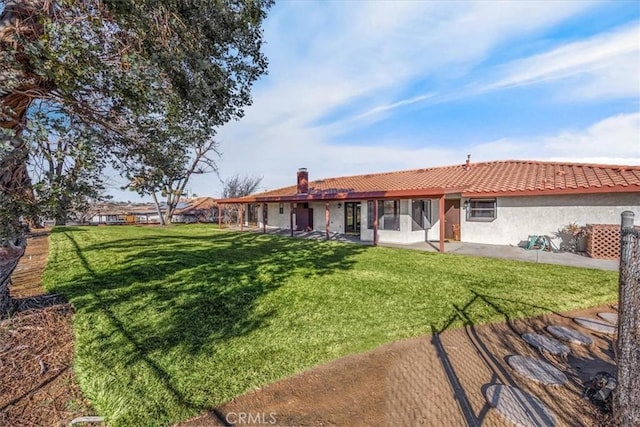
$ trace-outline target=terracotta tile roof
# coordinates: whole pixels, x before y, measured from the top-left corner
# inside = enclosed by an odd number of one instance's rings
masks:
[[[187,215],[189,214],[196,215],[200,214],[205,211],[209,211],[213,208],[217,206],[216,200],[210,197],[195,197],[197,198],[187,199],[184,206],[176,209],[176,214],[183,214]]]
[[[109,215],[135,215],[156,214],[157,212],[154,204],[148,203],[111,202],[106,202],[97,205],[94,210],[104,216]]]
[[[103,215],[157,215],[157,209],[154,203],[107,202],[97,205],[94,210],[98,211]],[[175,212],[177,214],[194,215],[198,215],[205,211],[211,210],[212,208],[217,206],[216,199],[209,197],[196,197],[179,202],[178,206]],[[163,202],[160,209],[164,212],[166,206]]]
[[[227,199],[227,203],[233,200],[248,202],[259,201],[330,199],[351,199],[367,197],[393,197],[434,196],[458,192],[468,197],[592,193],[613,192],[640,192],[640,166],[623,166],[533,161],[495,161],[449,166],[322,179],[309,182],[309,193],[305,195],[297,195],[295,185],[249,196],[241,199]],[[295,173],[291,181],[295,181]]]

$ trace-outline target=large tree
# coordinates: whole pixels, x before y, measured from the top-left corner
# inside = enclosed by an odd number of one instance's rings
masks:
[[[262,176],[244,175],[237,173],[222,181],[223,186],[222,199],[233,198],[238,198],[250,195],[257,190],[263,178]],[[237,222],[239,214],[240,214],[238,205],[226,205],[222,213],[221,211],[223,221],[228,224]]]
[[[30,125],[25,133],[24,138],[31,153],[29,170],[33,181],[35,201],[38,207],[38,212],[41,216],[54,219],[56,225],[64,225],[75,213],[86,210],[91,200],[100,199],[104,191],[104,179],[102,175],[109,153],[99,147],[100,137],[91,127],[79,122],[73,117],[54,107],[46,104],[38,106],[29,118]]]
[[[196,2],[175,0],[0,0],[0,126],[4,130],[0,148],[0,274],[0,314],[11,310],[8,288],[9,278],[26,245],[20,220],[30,213],[32,189],[26,166],[29,152],[21,136],[29,108],[34,100],[40,99],[61,105],[81,121],[101,128],[107,150],[119,146],[126,150],[137,150],[144,142],[138,137],[137,117],[158,117],[170,124],[183,123],[204,133],[212,133],[217,126],[243,115],[243,108],[251,102],[250,91],[252,84],[266,69],[266,59],[261,52],[262,36],[261,25],[272,0],[200,0]]]
[[[125,176],[129,179],[129,183],[126,187],[137,192],[143,196],[151,196],[156,206],[161,224],[170,223],[180,200],[192,175],[217,172],[217,161],[219,157],[218,144],[211,135],[204,134],[196,129],[182,127],[172,128],[165,126],[154,126],[153,131],[146,132],[139,137],[148,139],[147,143],[142,145],[138,151],[116,155],[117,161],[115,166],[123,171]],[[161,212],[159,195],[164,201],[165,210]]]

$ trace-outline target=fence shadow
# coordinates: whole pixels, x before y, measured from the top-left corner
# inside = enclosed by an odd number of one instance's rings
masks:
[[[567,359],[558,358],[533,348],[521,340],[521,334],[527,332],[546,333],[544,328],[551,319],[558,321],[572,319],[567,316],[547,308],[511,299],[491,296],[472,290],[472,296],[462,305],[452,305],[451,315],[442,326],[432,325],[431,345],[445,375],[460,414],[467,426],[479,426],[485,423],[490,407],[484,398],[485,393],[490,385],[500,384],[519,388],[534,395],[546,403],[554,412],[557,419],[568,426],[578,423],[570,411],[557,402],[580,401],[584,384],[595,371],[615,372],[610,338],[601,337],[599,342],[609,348],[574,349]],[[570,380],[567,384],[558,388],[540,386],[517,374],[508,364],[509,357],[519,354],[545,360],[564,372]],[[504,322],[478,326],[473,320],[472,311],[480,306],[484,308],[490,308],[502,318]],[[527,319],[512,319],[513,305],[523,305],[545,311],[550,314]],[[478,363],[486,374],[469,373],[469,368],[461,364],[460,351],[465,351],[465,361],[472,365]],[[524,400],[518,404],[534,418],[543,417],[543,413],[535,413],[536,408]],[[463,332],[450,329],[460,321],[463,325]]]

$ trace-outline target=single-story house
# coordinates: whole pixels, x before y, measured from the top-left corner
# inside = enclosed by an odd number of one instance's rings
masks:
[[[93,224],[100,224],[115,225],[123,224],[154,223],[157,219],[157,212],[151,204],[145,203],[115,202],[103,202],[92,207],[91,212],[92,216],[89,222]]]
[[[172,222],[188,223],[197,222],[217,222],[219,214],[216,200],[210,197],[194,197],[178,203],[173,217]]]
[[[157,207],[154,203],[107,202],[92,207],[93,215],[90,222],[96,224],[105,224],[109,225],[126,224],[159,224],[160,220]],[[186,198],[179,202],[172,218],[172,222],[177,223],[206,222],[213,222],[217,221],[218,212],[216,200],[210,197],[196,197],[192,198]],[[162,202],[159,209],[163,214],[166,210],[166,205]]]
[[[291,228],[291,235],[296,230],[317,230],[349,234],[355,235],[364,241],[406,244],[438,240],[443,251],[445,239],[488,244],[519,244],[531,235],[555,235],[569,224],[619,224],[621,211],[630,210],[640,219],[640,166],[625,166],[516,160],[472,163],[468,157],[466,162],[458,165],[322,179],[309,182],[309,172],[304,168],[297,170],[296,185],[239,198],[218,200],[218,205],[229,203],[240,204],[243,212],[258,208],[259,227]]]

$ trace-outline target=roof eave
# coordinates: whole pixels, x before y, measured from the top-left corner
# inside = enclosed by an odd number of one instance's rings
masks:
[[[640,192],[640,186],[632,185],[624,186],[585,187],[565,189],[546,189],[524,190],[515,191],[483,192],[462,192],[460,196],[467,198],[492,197],[510,197],[560,195],[592,194],[615,193],[629,193]]]
[[[399,190],[379,191],[357,192],[321,193],[301,194],[297,194],[278,196],[261,196],[259,195],[233,199],[222,199],[218,200],[218,204],[258,203],[289,202],[332,201],[375,199],[404,198],[421,197],[440,197],[447,194],[460,193],[463,189],[456,188],[454,189],[432,188],[430,189],[417,189]]]

